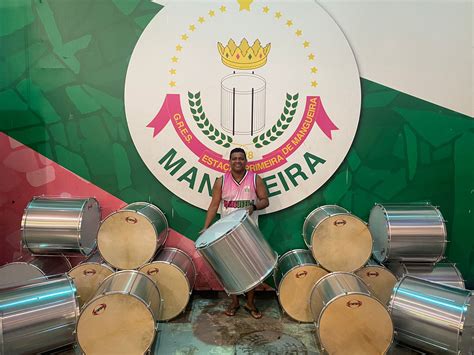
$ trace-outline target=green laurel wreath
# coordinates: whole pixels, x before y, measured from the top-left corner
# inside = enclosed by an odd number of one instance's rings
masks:
[[[207,117],[203,109],[200,96],[200,92],[194,93],[188,92],[188,101],[190,106],[190,110],[197,125],[205,136],[217,144],[222,146],[226,148],[230,147],[233,140],[231,137],[221,132],[215,127],[210,122]]]
[[[256,148],[261,148],[269,144],[279,138],[289,126],[294,117],[298,103],[299,94],[291,95],[287,93],[286,95],[285,106],[281,115],[277,122],[269,129],[265,132],[260,135],[253,138],[253,143]]]

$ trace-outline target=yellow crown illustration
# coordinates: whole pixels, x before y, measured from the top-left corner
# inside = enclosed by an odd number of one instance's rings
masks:
[[[252,70],[261,67],[266,64],[268,55],[272,44],[269,43],[263,48],[258,38],[250,48],[248,42],[244,37],[238,47],[231,38],[225,47],[218,41],[218,49],[222,59],[222,63],[230,68],[248,70]]]

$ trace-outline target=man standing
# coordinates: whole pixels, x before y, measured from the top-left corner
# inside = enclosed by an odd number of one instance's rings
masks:
[[[204,226],[204,231],[211,224],[217,213],[219,206],[221,206],[221,218],[236,210],[244,208],[248,210],[251,217],[258,224],[258,215],[253,212],[267,207],[269,203],[267,191],[262,179],[253,172],[246,170],[247,159],[245,151],[241,148],[234,148],[230,154],[230,172],[217,179],[213,187],[212,198],[207,213]],[[255,305],[255,292],[252,290],[247,292],[244,308],[253,318],[260,319],[262,315]],[[240,307],[239,300],[237,295],[231,295],[232,299],[231,303],[224,313],[229,316],[234,316]]]

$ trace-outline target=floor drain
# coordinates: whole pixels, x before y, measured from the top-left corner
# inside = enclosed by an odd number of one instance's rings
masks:
[[[259,331],[251,333],[242,336],[235,345],[235,355],[246,354],[264,354],[268,355],[273,354],[282,354],[303,355],[308,354],[306,346],[299,340],[283,333],[272,331]]]

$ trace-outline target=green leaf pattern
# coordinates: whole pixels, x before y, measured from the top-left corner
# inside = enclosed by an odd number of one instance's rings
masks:
[[[269,129],[265,132],[253,138],[253,143],[256,148],[261,148],[270,144],[279,138],[289,126],[295,115],[298,104],[298,100],[299,94],[291,95],[288,92],[286,95],[285,105],[283,111],[278,121]]]

